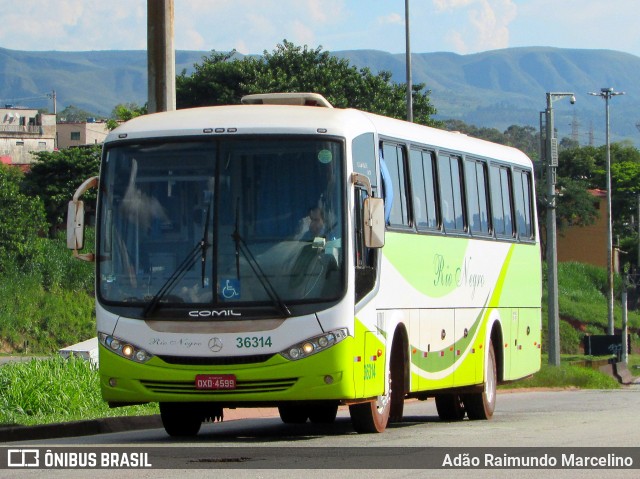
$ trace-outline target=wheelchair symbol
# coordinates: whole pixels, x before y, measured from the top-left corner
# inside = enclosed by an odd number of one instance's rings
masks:
[[[221,292],[224,299],[232,299],[240,296],[240,286],[239,281],[235,280],[227,279],[223,288]]]

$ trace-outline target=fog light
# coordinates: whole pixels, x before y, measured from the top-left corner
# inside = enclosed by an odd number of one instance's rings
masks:
[[[111,387],[116,387],[117,385],[117,380],[114,378],[110,378],[108,382]]]
[[[324,378],[324,382],[329,385],[333,383],[334,381],[333,377],[330,375],[326,375]]]

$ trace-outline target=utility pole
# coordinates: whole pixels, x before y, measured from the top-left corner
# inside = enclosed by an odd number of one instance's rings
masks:
[[[558,164],[557,140],[555,136],[552,104],[555,99],[569,96],[571,103],[575,104],[575,97],[573,93],[564,92],[556,93],[547,91],[546,96],[547,107],[545,111],[546,121],[546,143],[547,181],[547,247],[546,254],[547,258],[548,318],[548,339],[549,365],[560,366],[559,312],[558,299],[556,225],[556,194],[555,190],[556,176],[556,168]]]
[[[607,334],[614,335],[614,303],[613,280],[613,244],[612,221],[612,194],[611,171],[610,138],[610,130],[609,125],[610,121],[609,108],[609,101],[613,96],[624,95],[624,92],[617,92],[611,87],[601,88],[600,92],[590,92],[589,94],[595,96],[599,96],[605,100],[606,132],[606,177],[607,211],[607,282],[608,289],[607,300],[608,321]]]
[[[410,34],[410,23],[409,4],[409,0],[405,0],[405,22],[406,44],[406,92],[407,100],[406,98],[407,106],[407,121],[413,122],[413,113],[412,90],[412,72],[411,57]]]
[[[147,0],[147,13],[148,87],[148,113],[176,110],[175,86],[175,61],[174,38],[174,0]]]
[[[628,316],[627,301],[629,278],[628,274],[625,272],[623,275],[623,288],[621,297],[622,307],[622,339],[621,343],[622,347],[621,355],[620,359],[623,364],[628,364]]]

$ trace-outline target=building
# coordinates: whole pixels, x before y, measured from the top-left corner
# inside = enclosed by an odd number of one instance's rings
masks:
[[[599,215],[591,226],[570,226],[558,234],[557,245],[557,256],[559,262],[578,262],[590,264],[603,268],[607,268],[607,225],[606,202],[606,191],[595,189],[588,192],[593,196]],[[618,270],[618,249],[614,248],[613,255],[614,272]]]
[[[103,142],[109,132],[106,122],[101,120],[99,121],[90,118],[85,122],[61,122],[57,123],[57,147],[61,149],[77,146],[100,144]]]
[[[35,159],[31,152],[46,151],[55,151],[56,125],[55,115],[38,113],[38,110],[20,107],[14,107],[10,105],[0,108],[0,162],[7,164],[26,165],[32,163]]]

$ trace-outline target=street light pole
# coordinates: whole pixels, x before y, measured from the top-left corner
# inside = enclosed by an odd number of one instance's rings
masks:
[[[405,19],[406,53],[406,84],[407,121],[413,122],[413,113],[412,90],[412,71],[411,58],[410,35],[410,25],[409,4],[409,0],[405,0]]]
[[[624,92],[617,92],[611,87],[601,88],[600,92],[590,92],[589,94],[595,96],[599,96],[605,100],[606,132],[606,190],[607,212],[607,286],[608,290],[607,297],[607,306],[608,318],[607,335],[614,335],[614,304],[613,281],[613,252],[612,229],[612,196],[611,173],[610,138],[610,130],[609,125],[610,121],[609,108],[609,101],[613,96],[624,95]]]
[[[575,104],[575,97],[573,93],[567,92],[546,92],[547,107],[545,112],[546,116],[546,144],[547,178],[547,246],[546,250],[548,299],[547,307],[548,315],[548,350],[549,356],[548,363],[552,366],[560,366],[559,309],[558,302],[557,259],[556,224],[556,194],[555,190],[556,176],[556,168],[558,164],[558,158],[557,139],[555,138],[553,112],[552,105],[554,100],[569,95],[571,103]]]

